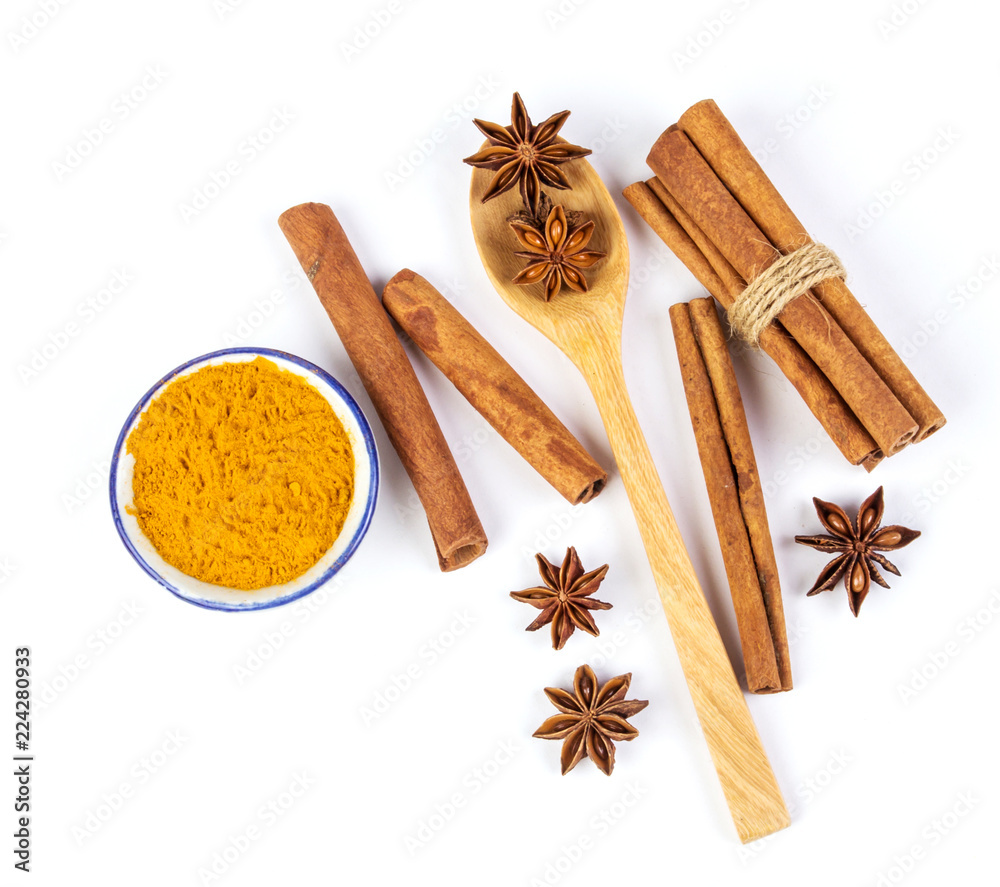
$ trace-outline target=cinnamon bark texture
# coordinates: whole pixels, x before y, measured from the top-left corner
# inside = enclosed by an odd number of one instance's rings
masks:
[[[705,254],[653,191],[651,182],[637,182],[624,188],[623,195],[640,215],[709,292],[724,305],[729,297],[729,290]]]
[[[772,693],[793,688],[780,587],[760,481],[741,397],[714,302],[710,297],[672,306],[669,311],[688,405],[736,614],[749,690],[754,693]]]
[[[280,216],[278,223],[314,287],[370,397],[392,443],[414,485],[426,513],[441,569],[446,572],[462,567],[483,554],[487,546],[486,537],[451,452],[410,363],[348,239],[330,207],[315,202],[292,207]]]
[[[600,492],[607,480],[607,474],[510,365],[427,280],[406,268],[389,281],[383,292],[383,306],[420,349],[458,389],[483,417],[562,495],[573,504],[587,502]]]
[[[917,433],[918,425],[836,322],[820,303],[806,294],[788,303],[778,316],[782,325],[808,354],[841,395],[884,453],[891,455],[907,444]],[[750,280],[773,263],[779,254],[682,131],[669,129],[655,142],[647,161],[661,182],[744,280]]]
[[[811,359],[776,321],[760,335],[761,349],[771,357],[796,389],[808,407],[843,454],[853,464],[863,464],[869,471],[884,457],[874,441],[840,395]],[[656,179],[646,183],[638,182],[626,188],[623,194],[656,233],[725,309],[730,308],[743,285],[742,280],[686,214],[678,208]],[[724,282],[716,267],[725,275],[727,267],[740,282],[738,287]],[[677,213],[676,217],[660,199],[661,195],[671,202]]]
[[[678,125],[688,136],[724,184],[778,251],[786,254],[812,240],[727,119],[713,100],[705,100],[691,107],[681,117]],[[924,390],[842,280],[831,278],[815,287],[815,295],[918,424],[917,442],[945,425],[945,417]]]

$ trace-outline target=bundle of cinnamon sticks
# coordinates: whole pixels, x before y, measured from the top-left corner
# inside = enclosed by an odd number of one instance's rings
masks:
[[[656,176],[625,188],[625,197],[725,309],[730,310],[751,283],[776,261],[813,242],[714,101],[708,99],[693,106],[656,141],[646,160]],[[941,429],[946,420],[839,276],[831,276],[789,301],[759,336],[759,346],[776,361],[846,458],[870,471],[883,459]]]

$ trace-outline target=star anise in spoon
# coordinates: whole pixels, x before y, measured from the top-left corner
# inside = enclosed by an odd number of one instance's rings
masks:
[[[638,735],[638,730],[626,720],[648,706],[648,701],[624,700],[630,685],[631,673],[613,677],[600,687],[593,670],[586,663],[575,671],[573,693],[559,688],[545,688],[544,692],[561,714],[548,718],[532,736],[539,738],[564,741],[561,753],[562,775],[569,773],[583,757],[590,757],[599,768],[608,775],[612,773],[615,761],[615,741],[630,741]]]
[[[507,127],[475,118],[474,123],[490,142],[490,146],[462,161],[474,167],[493,169],[495,174],[482,199],[484,203],[519,184],[522,201],[532,212],[536,212],[541,198],[542,185],[564,190],[572,187],[559,165],[590,154],[590,150],[566,142],[558,138],[558,133],[570,114],[568,110],[553,115],[538,125],[533,125],[519,94],[514,92],[511,113],[512,124]]]
[[[883,488],[879,487],[860,507],[855,526],[842,508],[817,498],[813,499],[821,523],[833,535],[795,536],[795,542],[836,555],[821,573],[808,595],[813,595],[832,588],[839,578],[843,575],[852,613],[857,616],[873,580],[884,588],[890,587],[877,569],[876,564],[896,575],[901,575],[898,569],[886,558],[877,552],[897,550],[907,545],[922,534],[918,531],[895,525],[880,527],[884,509]]]
[[[594,636],[599,636],[599,631],[589,611],[596,609],[606,610],[612,608],[611,604],[591,598],[602,582],[609,568],[607,564],[585,573],[575,547],[569,547],[561,566],[557,567],[540,554],[535,554],[538,567],[544,586],[530,588],[519,592],[511,592],[510,596],[520,602],[527,603],[543,611],[525,630],[534,631],[551,622],[551,634],[553,649],[560,650],[577,627]]]
[[[544,297],[547,302],[566,285],[576,292],[587,292],[588,286],[583,271],[605,257],[605,253],[587,248],[595,229],[594,221],[585,219],[581,213],[567,212],[560,204],[548,211],[543,224],[533,222],[524,214],[513,215],[508,222],[525,250],[514,254],[531,261],[512,281],[519,285],[544,284]]]

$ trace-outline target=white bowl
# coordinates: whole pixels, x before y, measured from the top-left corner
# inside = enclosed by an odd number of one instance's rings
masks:
[[[127,549],[146,573],[181,599],[206,608],[230,611],[260,610],[285,604],[303,597],[322,585],[341,569],[359,545],[370,524],[376,502],[379,479],[378,455],[370,426],[358,405],[341,384],[320,368],[297,356],[269,349],[235,348],[214,352],[189,361],[164,376],[147,392],[131,412],[118,438],[110,471],[110,500],[115,525]],[[310,383],[324,396],[347,431],[355,458],[354,494],[345,523],[333,545],[319,561],[303,575],[289,582],[251,591],[227,588],[195,579],[165,562],[139,527],[136,517],[126,510],[133,497],[132,481],[135,459],[125,451],[128,437],[139,422],[141,414],[168,382],[210,365],[251,361],[261,355]]]

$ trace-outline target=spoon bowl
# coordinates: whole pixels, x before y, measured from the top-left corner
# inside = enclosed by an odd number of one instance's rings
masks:
[[[541,296],[543,285],[522,286],[511,282],[527,261],[516,256],[519,245],[507,219],[523,208],[518,190],[514,188],[483,204],[480,199],[493,174],[488,170],[474,169],[471,200],[472,225],[479,253],[491,282],[506,303],[521,317],[549,338],[575,362],[575,356],[593,334],[619,342],[629,273],[629,252],[624,227],[610,194],[590,164],[581,159],[561,167],[573,189],[551,193],[553,204],[581,212],[595,223],[595,231],[588,248],[603,252],[607,255],[587,271],[588,291],[581,294],[565,288],[548,302]]]

